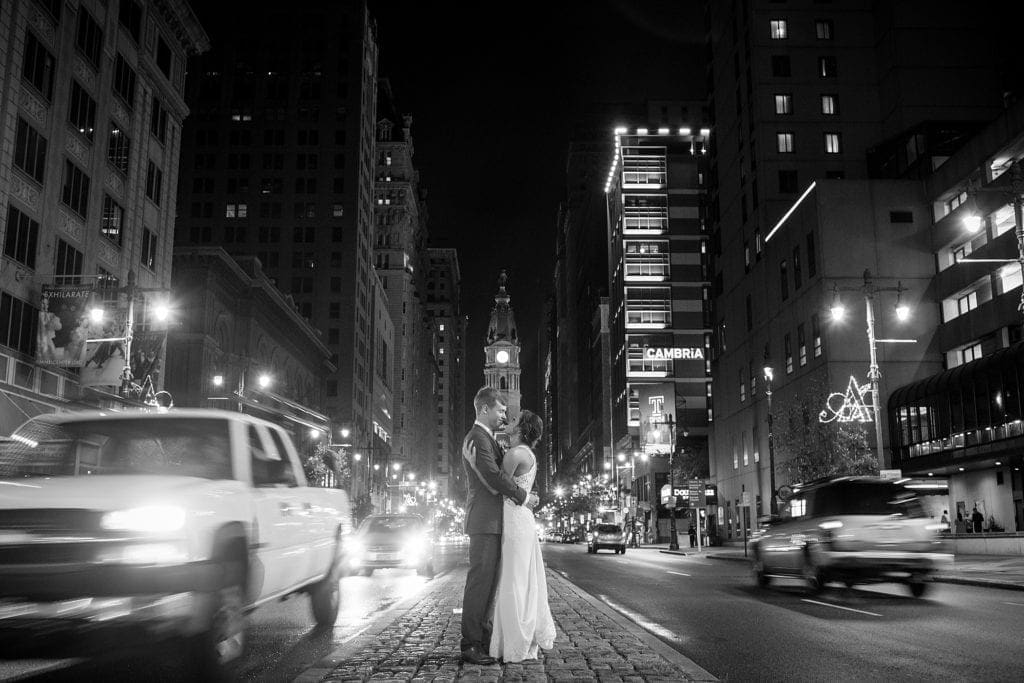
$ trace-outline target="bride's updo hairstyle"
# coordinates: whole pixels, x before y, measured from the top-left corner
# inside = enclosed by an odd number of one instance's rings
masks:
[[[543,421],[538,415],[529,410],[523,410],[520,415],[518,426],[521,437],[524,443],[533,448],[539,440],[543,432]]]

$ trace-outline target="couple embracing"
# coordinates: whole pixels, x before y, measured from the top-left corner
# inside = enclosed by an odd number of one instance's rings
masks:
[[[499,658],[508,663],[537,658],[538,648],[551,649],[555,635],[555,628],[548,604],[545,571],[533,514],[540,498],[531,491],[537,472],[537,461],[532,449],[540,439],[544,422],[535,414],[525,409],[510,432],[510,449],[505,453],[495,438],[495,432],[505,424],[507,408],[499,390],[484,386],[474,397],[476,421],[463,442],[463,453],[468,492],[465,529],[470,539],[470,563],[463,600],[461,650],[464,663],[493,664]]]

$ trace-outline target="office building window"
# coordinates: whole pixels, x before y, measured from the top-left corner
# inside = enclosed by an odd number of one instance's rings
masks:
[[[841,153],[841,133],[830,132],[828,133],[824,133],[824,146],[826,154],[837,154]]]
[[[103,40],[103,35],[101,27],[84,7],[79,7],[78,15],[75,44],[88,61],[95,68],[99,69],[101,51]]]
[[[833,94],[823,94],[820,99],[821,101],[821,114],[831,116],[838,114],[837,96]]]
[[[68,120],[78,133],[91,142],[93,140],[95,123],[96,107],[96,102],[79,84],[76,80],[71,80],[68,116]]]
[[[110,131],[108,137],[108,144],[107,157],[109,162],[113,165],[116,170],[122,174],[127,174],[128,170],[130,149],[130,140],[127,134],[114,122],[110,122]]]
[[[821,56],[818,61],[818,66],[819,76],[823,78],[836,78],[838,69],[836,56]]]
[[[745,298],[746,327],[747,332],[751,331],[753,326],[752,299],[751,295],[747,294]]]
[[[225,215],[226,218],[247,218],[247,203],[230,203],[226,204]]]
[[[151,270],[155,269],[157,242],[157,235],[152,231],[144,227],[142,238],[142,248],[140,257],[140,261],[142,265]]]
[[[114,72],[112,88],[114,93],[119,96],[129,110],[133,109],[137,77],[135,72],[121,53],[118,53],[115,59]]]
[[[22,70],[22,78],[27,81],[48,100],[52,98],[55,73],[55,59],[31,31],[26,31],[24,55]]]
[[[760,261],[762,256],[763,250],[763,239],[759,228],[754,231],[755,256],[755,260]]]
[[[153,136],[163,145],[166,141],[166,137],[168,118],[168,113],[158,98],[154,96],[152,99],[152,106],[150,126],[150,130]]]
[[[793,373],[794,368],[794,362],[792,348],[791,334],[788,333],[784,335],[784,350],[787,374]]]
[[[787,262],[784,258],[780,263],[780,287],[781,299],[784,301],[788,299],[789,293],[788,270],[788,266]]]
[[[738,374],[739,374],[739,394],[741,403],[746,401],[746,386],[744,374],[744,370],[741,369]]]
[[[147,169],[146,188],[146,196],[158,206],[161,204],[162,196],[162,170],[151,160],[149,160]]]
[[[26,172],[31,177],[39,183],[43,182],[45,171],[45,160],[47,149],[47,140],[40,134],[24,119],[20,117],[17,120],[14,161],[15,166]]]
[[[788,115],[793,113],[792,100],[792,95],[787,93],[774,94],[775,106],[775,113],[781,115]]]
[[[126,30],[137,44],[140,40],[142,20],[142,6],[135,0],[119,0],[119,22]]]
[[[784,169],[778,172],[779,184],[779,193],[793,193],[797,192],[798,186],[798,178],[797,171]]]
[[[157,66],[167,79],[171,79],[172,73],[172,54],[170,48],[162,36],[157,36],[156,60]]]
[[[822,355],[822,341],[820,325],[819,315],[816,313],[811,315],[813,350],[813,356],[816,358]]]
[[[61,197],[63,202],[85,219],[87,215],[90,178],[81,170],[70,161],[65,160]]]
[[[82,272],[83,253],[63,240],[58,238],[57,243],[55,267],[56,284],[80,284],[80,278]]]
[[[803,323],[799,323],[797,328],[799,365],[802,367],[807,364],[807,349],[805,335],[805,327]]]
[[[39,223],[33,220],[9,203],[8,209],[5,241],[4,246],[4,254],[30,268],[35,268],[39,229]]]
[[[787,55],[775,55],[771,56],[772,72],[773,77],[789,77],[791,74],[790,57]]]
[[[773,40],[780,40],[788,38],[787,21],[785,20],[770,20],[770,38]]]
[[[26,354],[31,354],[35,352],[38,326],[39,310],[30,304],[3,291],[0,295],[0,343],[6,346]]]
[[[776,134],[777,140],[777,151],[780,153],[794,153],[794,133],[790,132],[779,132]]]
[[[833,22],[830,20],[818,20],[815,22],[816,30],[816,37],[820,40],[833,40]]]
[[[808,277],[814,277],[816,273],[815,239],[813,233],[807,233],[806,240],[807,263]]]
[[[124,215],[124,210],[111,196],[104,194],[103,207],[101,219],[101,234],[110,241],[119,246],[122,244],[123,237]]]

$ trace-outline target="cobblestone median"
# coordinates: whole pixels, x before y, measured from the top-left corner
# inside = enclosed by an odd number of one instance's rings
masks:
[[[303,683],[315,681],[417,681],[546,682],[593,681],[604,683],[672,682],[715,679],[690,661],[580,590],[558,574],[548,571],[549,601],[557,629],[555,645],[533,661],[483,666],[462,663],[460,650],[461,618],[455,611],[461,604],[466,568],[461,567],[438,578],[429,593],[413,604],[399,609],[390,622],[348,644],[297,679]]]

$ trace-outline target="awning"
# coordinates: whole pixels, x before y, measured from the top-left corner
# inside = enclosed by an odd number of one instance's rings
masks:
[[[55,412],[53,407],[41,402],[32,400],[27,397],[5,391],[0,389],[0,435],[8,436],[29,419],[38,415]]]

